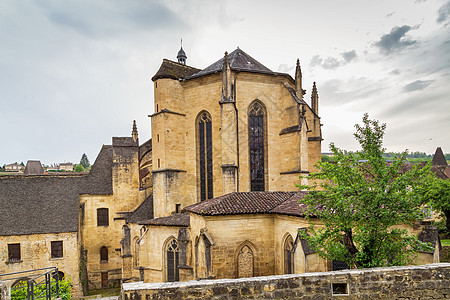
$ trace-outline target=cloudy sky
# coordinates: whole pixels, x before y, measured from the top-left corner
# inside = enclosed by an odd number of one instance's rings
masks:
[[[412,0],[280,1],[194,1],[179,0],[167,1],[110,1],[1,0],[0,8],[0,164],[38,159],[45,164],[79,161],[84,152],[93,163],[103,143],[110,144],[112,136],[130,136],[132,120],[137,120],[141,143],[150,138],[150,123],[149,114],[153,113],[153,88],[150,79],[158,69],[164,57],[175,61],[181,38],[188,57],[187,64],[199,68],[205,68],[238,46],[273,71],[287,72],[293,76],[296,59],[300,58],[308,102],[313,81],[317,82],[319,94],[319,110],[323,125],[323,152],[328,151],[328,144],[333,141],[341,148],[352,150],[358,148],[352,136],[355,123],[360,123],[364,112],[387,124],[385,147],[390,151],[423,151],[431,154],[440,145],[447,154],[450,149],[450,1],[434,0]]]

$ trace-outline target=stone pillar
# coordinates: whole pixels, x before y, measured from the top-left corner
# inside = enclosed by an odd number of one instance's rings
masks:
[[[222,171],[223,189],[222,194],[225,194],[237,191],[237,165],[238,161],[237,152],[238,143],[237,139],[238,135],[237,130],[237,113],[233,91],[233,87],[230,67],[227,52],[225,54],[223,69],[222,99],[220,103],[221,107],[221,130],[222,152]]]

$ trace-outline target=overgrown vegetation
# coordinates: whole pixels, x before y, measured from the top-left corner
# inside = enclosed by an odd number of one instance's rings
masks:
[[[409,235],[407,230],[394,225],[410,224],[421,218],[420,206],[423,200],[416,190],[431,173],[428,167],[413,166],[411,170],[405,172],[406,152],[392,158],[392,162],[387,163],[383,155],[382,143],[386,125],[371,119],[365,113],[362,126],[356,125],[355,137],[362,149],[353,153],[346,153],[331,143],[330,147],[336,162],[322,162],[317,165],[318,172],[311,174],[307,177],[310,185],[299,187],[311,191],[303,200],[308,206],[306,213],[309,219],[319,218],[324,226],[311,226],[308,234],[302,234],[321,257],[331,260],[345,262],[351,267],[364,268],[408,264],[412,262],[418,250],[432,250],[430,246],[419,241],[415,235]]]
[[[450,232],[450,180],[438,178],[433,174],[428,177],[428,179],[422,187],[421,192],[423,196],[423,202],[432,207],[436,211],[440,213],[442,218],[445,223],[446,228],[446,232],[442,232],[449,234]]]
[[[59,281],[59,297],[63,300],[71,300],[71,281],[69,277],[65,277]],[[20,300],[27,299],[27,285],[26,281],[22,281],[18,286],[17,284],[15,289],[11,289],[11,300]],[[34,293],[35,297],[43,295],[45,298],[45,288],[46,288],[45,284],[34,285]],[[56,295],[56,280],[52,278],[52,283],[51,293],[53,296]]]

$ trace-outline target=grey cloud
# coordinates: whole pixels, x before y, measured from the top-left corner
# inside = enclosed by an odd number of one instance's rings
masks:
[[[341,64],[336,58],[332,57],[328,57],[324,59],[319,56],[320,55],[316,55],[312,57],[310,64],[311,67],[319,66],[325,69],[335,69],[341,65]]]
[[[396,12],[392,12],[390,13],[389,13],[384,17],[388,18],[394,15],[395,13]]]
[[[404,91],[409,92],[421,90],[425,89],[428,86],[435,81],[433,80],[429,80],[425,81],[419,80],[417,80],[404,86],[403,89]]]
[[[438,11],[438,15],[437,22],[440,23],[445,22],[448,18],[450,14],[450,1],[446,2],[444,5],[440,7]]]
[[[345,52],[341,53],[343,60],[339,60],[338,58],[332,57],[323,58],[318,55],[313,56],[310,62],[310,67],[320,66],[321,67],[328,70],[332,70],[345,65],[356,59],[357,55],[355,50]]]
[[[347,63],[352,61],[353,60],[357,57],[356,51],[354,50],[350,50],[352,51],[349,51],[341,53],[341,55],[342,55],[344,59]]]
[[[381,52],[385,54],[389,54],[397,50],[400,50],[414,44],[418,41],[408,39],[405,37],[406,33],[412,29],[412,26],[404,25],[400,27],[394,27],[389,34],[385,34],[381,37],[379,41],[374,44],[379,48]]]
[[[42,2],[44,3],[41,7],[48,19],[53,23],[70,28],[83,35],[98,38],[106,38],[112,35],[117,35],[126,32],[132,25],[134,29],[145,30],[169,29],[176,27],[184,28],[187,26],[172,11],[160,3],[152,2],[138,2],[116,3],[112,4],[101,2],[95,2],[91,5],[86,5],[80,2],[68,2],[63,5],[56,4],[52,2]]]
[[[323,61],[322,66],[325,69],[335,69],[341,65],[341,64],[336,58],[332,57],[328,57]]]
[[[390,72],[388,73],[395,75],[399,75],[400,74],[400,70],[396,69],[395,69]]]

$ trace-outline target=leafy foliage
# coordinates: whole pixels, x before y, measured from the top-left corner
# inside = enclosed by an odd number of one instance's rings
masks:
[[[75,166],[74,171],[75,172],[83,172],[85,171],[85,167],[84,169],[83,165],[79,164]]]
[[[450,233],[450,180],[445,180],[431,175],[423,186],[422,193],[424,198],[423,202],[429,205],[435,210],[439,211],[444,219],[446,219],[446,225],[447,233]]]
[[[90,167],[90,163],[88,158],[86,154],[84,152],[80,160],[80,165],[81,165],[85,168],[83,169],[88,169]]]
[[[381,124],[376,120],[371,120],[365,113],[362,126],[357,124],[354,136],[363,150],[346,154],[331,142],[330,147],[337,162],[320,162],[317,166],[319,171],[308,176],[309,185],[299,187],[310,191],[303,201],[308,205],[308,218],[319,218],[325,226],[311,226],[309,234],[304,236],[322,258],[346,262],[350,266],[361,268],[395,265],[404,265],[409,263],[415,258],[417,249],[430,250],[429,246],[417,240],[416,236],[408,234],[407,230],[395,225],[410,224],[421,217],[420,205],[422,200],[415,188],[422,183],[429,171],[429,167],[421,168],[414,166],[408,172],[404,172],[406,152],[394,157],[392,163],[387,163],[383,157],[382,141],[387,124]]]
[[[72,286],[70,278],[66,276],[63,279],[59,280],[59,297],[63,300],[71,300],[71,288]],[[17,284],[15,289],[11,289],[11,300],[20,300],[27,299],[27,285],[26,281],[22,281],[18,286]],[[34,286],[34,293],[35,297],[41,295],[45,295],[45,288],[46,288],[45,284],[39,284]],[[52,296],[56,295],[56,280],[52,278],[51,286],[51,292]]]

